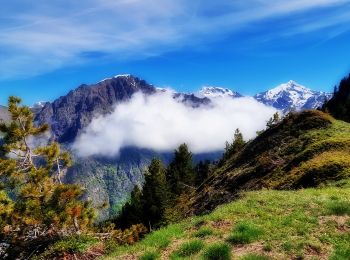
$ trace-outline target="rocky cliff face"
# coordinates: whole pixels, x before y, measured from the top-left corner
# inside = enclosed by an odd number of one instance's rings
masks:
[[[2,121],[6,122],[10,121],[10,115],[8,111],[8,108],[4,106],[1,106],[0,104],[0,122]]]
[[[52,103],[47,103],[37,115],[35,120],[39,123],[50,123],[52,131],[56,139],[61,143],[65,143],[73,141],[83,128],[87,126],[95,115],[110,113],[116,104],[122,102],[129,100],[134,93],[140,91],[146,94],[151,94],[157,92],[154,87],[146,82],[130,75],[119,75],[112,78],[106,79],[94,85],[82,85],[76,89],[71,91],[65,96],[59,98]]]

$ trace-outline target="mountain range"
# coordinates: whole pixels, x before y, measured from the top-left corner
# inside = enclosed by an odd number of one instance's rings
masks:
[[[69,149],[75,139],[90,123],[95,116],[111,113],[116,105],[128,101],[137,91],[149,95],[168,90],[157,88],[143,80],[128,74],[105,79],[95,84],[89,85],[84,84],[52,102],[41,102],[32,107],[35,114],[35,120],[37,124],[47,123],[51,125],[52,134],[51,138],[57,141]],[[86,198],[90,198],[96,207],[108,202],[109,207],[100,211],[100,219],[105,219],[116,214],[129,195],[135,185],[141,185],[143,181],[143,171],[153,157],[158,157],[167,162],[172,158],[172,153],[159,153],[154,151],[132,147],[124,147],[118,157],[106,157],[97,156],[86,158],[74,158],[75,164],[66,174],[65,181],[71,183],[78,183],[86,188]],[[330,94],[311,90],[298,84],[294,81],[290,81],[268,91],[253,96],[257,101],[280,110],[285,113],[292,109],[301,110],[316,108],[320,106],[324,100],[330,98]],[[236,98],[244,97],[239,93],[223,87],[202,87],[198,93],[172,93],[174,99],[188,106],[195,108],[209,105],[213,99],[225,97]],[[221,150],[208,154],[196,155],[194,160],[207,159],[217,160],[221,155]],[[9,120],[5,107],[0,107],[0,119]]]

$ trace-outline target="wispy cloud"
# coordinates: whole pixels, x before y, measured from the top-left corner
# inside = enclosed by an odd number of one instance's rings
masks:
[[[316,20],[303,19],[296,27],[285,28],[284,34],[290,29],[290,34],[305,33],[349,22],[345,15],[349,10],[348,0],[298,0],[292,1],[276,0],[218,1],[200,0],[189,1],[185,0],[118,0],[97,0],[75,1],[63,0],[43,1],[16,0],[3,3],[0,12],[0,78],[36,75],[66,66],[84,63],[88,59],[84,53],[103,53],[107,56],[114,59],[129,59],[135,57],[144,57],[161,54],[168,51],[199,43],[207,43],[221,38],[240,30],[246,26],[276,18],[288,17],[314,10],[341,7],[344,14],[322,15]],[[277,30],[276,34],[283,34]]]

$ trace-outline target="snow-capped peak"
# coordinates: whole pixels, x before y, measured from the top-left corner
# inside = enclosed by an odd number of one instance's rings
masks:
[[[114,78],[125,77],[131,77],[131,74],[117,74],[119,75],[115,75]]]
[[[35,103],[33,103],[35,104],[31,107],[36,109],[39,108],[43,108],[44,107],[46,103],[49,103],[46,101],[40,101]]]
[[[119,74],[117,75],[116,75],[112,77],[103,79],[99,81],[99,83],[103,82],[107,80],[110,80],[114,78],[128,78],[132,76],[131,74]]]
[[[308,98],[312,96],[313,92],[313,91],[299,84],[292,80],[291,80],[286,83],[284,83],[266,92],[266,97],[270,98],[271,99],[278,98],[282,93],[286,92],[290,93],[290,95],[294,102],[297,102],[298,100]]]
[[[204,86],[198,93],[199,96],[204,97],[210,98],[225,97],[240,97],[242,96],[238,93],[231,90],[227,88],[218,87],[210,86]]]
[[[329,94],[312,90],[291,80],[267,91],[260,93],[255,96],[256,99],[264,104],[273,106],[278,109],[285,111],[291,108],[298,110],[305,109],[314,109],[320,106],[324,100],[324,99],[329,97]]]

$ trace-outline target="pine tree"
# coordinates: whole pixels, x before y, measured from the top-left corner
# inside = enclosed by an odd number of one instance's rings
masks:
[[[123,208],[121,213],[115,222],[119,228],[127,228],[134,224],[143,224],[151,229],[153,227],[158,227],[162,222],[164,211],[169,202],[169,195],[168,186],[166,180],[166,168],[160,159],[153,159],[145,173],[145,182],[141,191],[137,185],[131,194],[130,200]]]
[[[323,111],[329,112],[331,115],[338,119],[343,120],[347,122],[350,122],[350,75],[349,73],[348,77],[343,78],[339,84],[339,86],[334,88],[334,95],[330,100],[325,103],[323,107]]]
[[[206,161],[201,161],[196,165],[195,170],[195,176],[196,176],[195,180],[195,184],[197,187],[203,183],[209,176],[211,171],[211,166],[212,166],[209,160],[204,160]]]
[[[243,136],[243,135],[238,128],[237,128],[234,133],[234,137],[232,143],[226,142],[225,153],[224,151],[223,160],[225,160],[227,159],[238,152],[244,147],[245,143]],[[224,163],[223,162],[222,160],[220,164]]]
[[[12,120],[9,124],[1,123],[0,130],[4,135],[3,142],[0,148],[2,152],[0,160],[0,176],[5,181],[0,200],[0,207],[6,204],[6,211],[10,211],[11,215],[6,222],[1,222],[2,233],[6,228],[6,232],[11,233],[12,230],[20,230],[19,235],[24,235],[34,229],[40,227],[40,229],[61,234],[72,232],[79,232],[83,229],[91,225],[94,217],[93,211],[88,204],[79,200],[83,192],[79,186],[62,184],[61,180],[61,176],[64,172],[71,164],[69,153],[61,151],[59,145],[54,142],[42,147],[35,147],[35,141],[49,129],[48,125],[35,126],[33,123],[33,114],[29,107],[20,105],[21,101],[18,97],[10,97],[8,106]],[[4,213],[4,208],[0,208],[0,214]],[[8,201],[10,196],[12,200]]]
[[[277,112],[275,113],[274,113],[272,117],[268,120],[266,125],[269,129],[270,128],[275,125],[280,121],[280,117],[278,112]]]
[[[164,165],[161,160],[157,159],[153,159],[146,173],[145,178],[145,184],[142,191],[142,197],[141,199],[143,206],[145,218],[144,225],[152,227],[157,227],[161,223],[164,211],[169,202],[169,193],[168,186],[166,180],[166,169]]]
[[[141,200],[142,192],[139,186],[137,185],[136,185],[130,195],[130,199],[129,200],[123,207],[120,213],[117,218],[112,221],[116,224],[118,228],[124,229],[128,228],[133,225],[136,224],[144,223],[144,221],[143,216],[144,218],[143,206]]]
[[[192,190],[194,185],[195,179],[195,173],[193,165],[192,154],[189,150],[187,144],[182,144],[174,151],[174,158],[168,167],[167,174],[167,181],[170,187],[171,192],[176,195],[178,195],[189,190]]]

